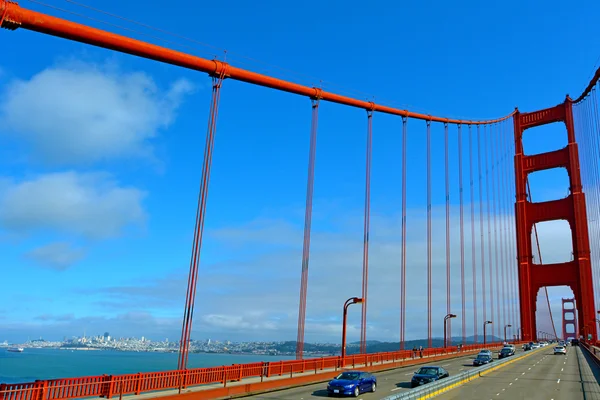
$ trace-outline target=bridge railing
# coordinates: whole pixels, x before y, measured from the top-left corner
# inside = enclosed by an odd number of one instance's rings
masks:
[[[476,351],[481,349],[498,347],[501,343],[489,343],[485,345],[476,344],[443,348],[429,348],[414,352],[410,350],[350,355],[344,359],[340,356],[323,357],[300,360],[288,360],[272,362],[260,362],[213,367],[116,375],[105,375],[45,380],[38,380],[34,382],[9,384],[0,384],[0,400],[61,400],[94,397],[103,397],[108,399],[118,396],[173,389],[180,389],[197,386],[218,384],[224,387],[229,383],[240,381],[247,378],[258,378],[262,379],[280,376],[293,377],[298,374],[323,372],[345,368],[366,367],[415,359],[426,358],[451,354]]]

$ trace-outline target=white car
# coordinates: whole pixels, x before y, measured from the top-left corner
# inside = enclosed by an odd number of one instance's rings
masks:
[[[554,355],[559,354],[566,355],[567,353],[566,348],[563,346],[558,346],[554,347]]]

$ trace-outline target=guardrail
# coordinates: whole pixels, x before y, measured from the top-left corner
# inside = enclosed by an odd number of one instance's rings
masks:
[[[545,348],[540,348],[523,353],[522,355],[505,358],[501,360],[496,360],[489,364],[473,369],[465,371],[454,376],[421,386],[406,392],[396,394],[385,397],[383,400],[403,400],[428,399],[471,381],[479,377],[484,373],[489,373],[506,365],[517,361],[540,351]]]
[[[588,352],[592,357],[592,359],[597,366],[600,367],[600,349],[599,349],[595,346],[583,341],[579,341],[579,346],[582,347],[588,351]]]
[[[62,400],[92,397],[103,397],[109,399],[115,396],[119,396],[175,389],[181,390],[186,388],[217,384],[224,388],[231,382],[238,382],[246,378],[260,378],[261,383],[265,378],[288,376],[292,378],[296,375],[310,372],[316,374],[330,370],[336,371],[349,366],[353,368],[393,363],[425,357],[439,356],[474,351],[485,348],[496,347],[501,343],[489,343],[485,345],[480,344],[464,345],[460,352],[457,346],[442,348],[429,348],[415,354],[412,350],[353,355],[343,359],[339,356],[271,362],[261,362],[226,366],[117,375],[105,375],[45,380],[37,380],[33,382],[10,384],[0,384],[0,400]]]

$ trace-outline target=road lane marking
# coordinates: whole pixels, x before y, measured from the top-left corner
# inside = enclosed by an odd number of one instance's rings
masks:
[[[449,365],[451,364],[446,364],[444,365],[441,366],[444,367]]]
[[[565,371],[564,370],[564,368],[561,368],[561,372]]]
[[[402,389],[403,388],[399,387],[397,388],[391,389],[392,392],[395,391]]]
[[[512,381],[510,384],[509,382],[509,386],[513,384]]]
[[[560,383],[560,377],[557,382],[557,384]]]

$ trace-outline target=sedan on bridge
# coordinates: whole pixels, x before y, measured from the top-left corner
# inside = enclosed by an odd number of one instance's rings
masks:
[[[416,371],[411,380],[411,388],[439,380],[444,378],[449,377],[449,373],[444,368],[435,366],[425,366]]]
[[[487,364],[494,361],[491,355],[483,354],[479,354],[473,361],[473,366],[479,366]]]
[[[563,346],[555,346],[554,349],[554,355],[558,354],[562,355],[566,355],[567,353],[566,348]]]
[[[354,371],[345,371],[340,374],[330,382],[327,387],[328,396],[332,396],[339,395],[343,396],[348,395],[356,397],[365,392],[375,392],[377,385],[377,378],[368,372]]]

